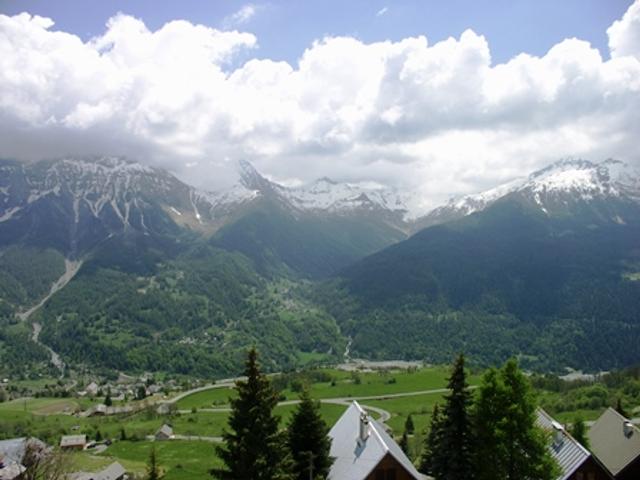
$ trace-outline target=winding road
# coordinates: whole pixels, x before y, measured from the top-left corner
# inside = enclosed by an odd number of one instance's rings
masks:
[[[448,392],[447,388],[434,389],[396,393],[377,395],[346,397],[340,397],[319,399],[320,403],[349,406],[354,400],[360,402],[370,400],[385,400],[393,398],[397,398],[444,393]],[[167,404],[175,404],[180,400],[194,393],[200,392],[215,388],[229,388],[233,387],[233,383],[218,384],[200,387],[183,393],[169,400],[161,402]],[[387,428],[386,422],[391,418],[391,413],[384,409],[361,403],[363,408],[378,415],[377,421]],[[231,411],[231,407],[216,407],[214,408],[198,408],[197,412],[220,413],[227,413]],[[300,400],[286,400],[278,403],[278,406],[293,405],[300,403]],[[177,411],[182,414],[190,414],[192,410],[181,409]],[[218,437],[210,437],[217,439],[209,441],[217,441]],[[477,387],[471,386],[470,390]]]

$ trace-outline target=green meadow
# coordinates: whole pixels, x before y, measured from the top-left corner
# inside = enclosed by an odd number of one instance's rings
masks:
[[[155,446],[159,464],[164,472],[166,480],[207,478],[207,471],[216,464],[215,443],[221,435],[227,425],[229,398],[235,395],[235,389],[223,387],[209,389],[188,395],[176,403],[177,410],[169,414],[158,414],[153,404],[134,414],[89,418],[76,416],[69,413],[89,407],[92,402],[86,399],[62,398],[29,398],[0,403],[0,439],[21,436],[35,436],[55,446],[63,434],[86,433],[90,439],[109,438],[115,441],[105,452],[98,454],[91,450],[72,454],[73,470],[97,471],[116,459],[134,474],[144,473],[151,448]],[[450,367],[425,367],[418,369],[405,369],[349,372],[335,369],[326,369],[290,374],[272,381],[281,388],[281,400],[285,402],[276,407],[275,413],[280,416],[283,429],[297,406],[286,402],[297,399],[305,384],[315,399],[341,399],[347,404],[352,399],[358,399],[363,406],[385,410],[391,415],[387,423],[396,439],[402,435],[407,417],[411,414],[416,432],[409,439],[410,456],[415,459],[419,453],[434,405],[443,402]],[[570,423],[579,415],[586,420],[594,420],[605,408],[578,408],[554,411],[552,405],[567,405],[565,394],[539,389],[538,398],[560,422]],[[328,426],[334,425],[347,406],[322,402],[321,413]],[[165,423],[171,424],[176,435],[190,438],[159,442],[148,441],[150,437]],[[469,385],[475,386],[480,383],[480,375],[473,373],[468,376]],[[575,406],[584,404],[574,400]]]

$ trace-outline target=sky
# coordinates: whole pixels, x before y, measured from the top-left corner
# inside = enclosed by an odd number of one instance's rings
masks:
[[[636,138],[640,138],[640,0],[488,1],[275,1],[265,2],[199,1],[163,2],[155,0],[89,2],[78,0],[0,0],[0,157],[30,160],[68,155],[123,155],[170,170],[199,187],[216,189],[232,181],[235,160],[247,159],[271,179],[293,186],[326,176],[339,180],[421,190],[425,205],[435,205],[450,197],[480,191],[521,176],[561,158],[578,157],[599,161],[611,157],[640,164]]]

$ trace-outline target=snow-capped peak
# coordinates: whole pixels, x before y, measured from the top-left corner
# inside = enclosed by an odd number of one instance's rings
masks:
[[[269,180],[263,177],[251,163],[243,159],[242,159],[237,162],[237,169],[240,180],[240,184],[248,190],[255,191],[272,190],[273,185]]]
[[[633,201],[640,201],[640,171],[636,168],[617,160],[610,159],[597,163],[581,159],[573,159],[569,158],[558,161],[523,178],[517,178],[507,183],[483,192],[450,199],[448,203],[433,210],[422,219],[421,223],[427,225],[444,222],[482,210],[508,194],[519,192],[536,203],[543,212],[549,213],[551,203],[559,201],[566,203],[569,199],[588,202],[597,198],[614,197],[623,197]]]
[[[284,204],[295,210],[319,213],[345,213],[360,210],[370,211],[375,210],[382,210],[401,215],[405,214],[407,210],[405,203],[401,197],[395,190],[376,185],[365,183],[354,183],[338,182],[327,177],[323,177],[305,185],[293,187],[287,187],[271,181],[261,175],[249,161],[242,160],[237,162],[237,169],[240,181],[230,189],[218,192],[201,193],[201,196],[206,198],[218,208],[230,209],[234,205],[238,205],[262,196],[270,196],[277,199]]]
[[[564,159],[530,175],[526,182],[518,188],[523,191],[528,190],[536,194],[555,194],[568,193],[579,195],[581,199],[589,201],[596,197],[612,196],[617,197],[624,196],[634,199],[640,198],[640,171],[633,167],[623,162],[611,159],[598,163],[594,163],[580,159]]]

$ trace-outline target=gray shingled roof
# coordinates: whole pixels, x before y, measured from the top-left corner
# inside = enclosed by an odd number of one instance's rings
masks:
[[[562,425],[557,422],[542,409],[538,407],[536,422],[538,426],[551,433],[551,442],[549,446],[549,450],[559,465],[562,473],[557,480],[566,480],[591,456],[590,452],[578,442],[566,431]]]
[[[79,446],[84,446],[87,442],[87,435],[69,435],[61,437],[60,447]]]
[[[156,432],[156,435],[163,434],[169,437],[174,435],[173,430],[169,425],[165,424],[163,424],[161,428]]]
[[[99,472],[95,473],[89,473],[81,472],[71,475],[70,480],[117,480],[123,477],[126,472],[123,466],[119,462],[114,462],[105,469]]]
[[[26,436],[21,438],[17,438],[6,440],[0,440],[0,456],[4,459],[6,463],[13,462],[21,463],[24,455],[27,440]]]
[[[629,423],[629,434],[625,436],[625,424],[628,420],[613,409],[609,407],[593,425],[589,431],[589,439],[592,451],[595,455],[614,476],[619,473],[634,460],[640,456],[640,430]]]
[[[373,420],[355,400],[344,413],[329,432],[332,442],[330,454],[335,459],[328,476],[328,480],[364,480],[386,455],[391,455],[417,480],[423,478],[393,439],[388,435],[383,426]],[[360,418],[363,413],[368,417],[368,438],[363,442],[359,440]]]
[[[21,437],[7,440],[0,440],[0,457],[2,457],[8,462],[14,462],[21,463],[25,453],[27,443],[31,442],[43,449],[47,446],[40,440],[36,438],[31,438]]]
[[[25,470],[22,461],[25,454],[27,444],[31,442],[41,449],[47,449],[46,444],[35,438],[30,438],[23,437],[0,441],[0,459],[5,468],[0,468],[0,480],[11,480],[20,476]]]

